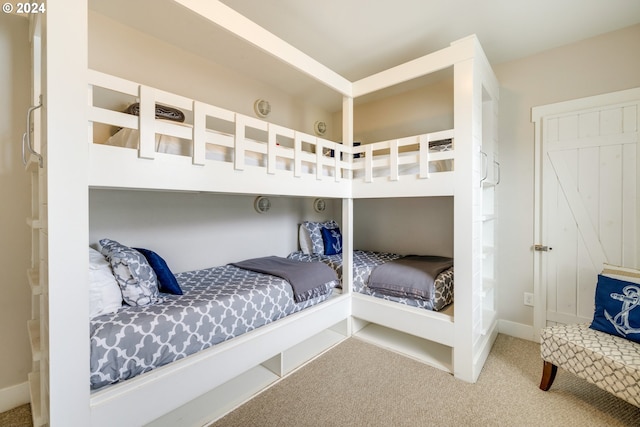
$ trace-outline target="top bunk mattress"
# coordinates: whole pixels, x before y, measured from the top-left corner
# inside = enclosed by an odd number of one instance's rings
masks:
[[[453,302],[454,267],[448,268],[437,276],[434,281],[433,298],[415,298],[407,296],[392,295],[371,289],[368,285],[371,274],[375,268],[391,261],[401,259],[402,255],[390,253],[369,251],[353,250],[353,290],[356,292],[407,305],[428,310],[439,311]],[[292,259],[311,262],[316,261],[321,261],[333,268],[337,272],[338,276],[342,281],[342,254],[332,255],[308,254],[298,251],[287,256]]]
[[[107,314],[93,318],[90,324],[90,344],[91,348],[90,373],[90,387],[95,390],[130,378],[180,359],[270,323],[328,299],[337,281],[326,282],[317,292],[321,295],[296,303],[290,283],[276,276],[255,272],[229,265],[181,273],[175,275],[184,295],[161,294],[166,301],[159,304],[141,307],[126,306],[113,314]]]

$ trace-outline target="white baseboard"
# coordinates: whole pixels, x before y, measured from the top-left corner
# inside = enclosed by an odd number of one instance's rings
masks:
[[[498,322],[498,328],[499,332],[504,334],[518,338],[536,342],[539,341],[534,338],[534,330],[533,326],[529,325],[522,324],[510,321],[499,319]]]
[[[19,384],[2,389],[0,389],[0,412],[4,412],[24,404],[29,403],[30,399],[29,389],[29,385],[28,381],[23,383]]]

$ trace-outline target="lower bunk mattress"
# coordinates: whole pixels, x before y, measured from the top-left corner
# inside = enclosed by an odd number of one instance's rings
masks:
[[[369,288],[369,279],[375,268],[389,262],[406,258],[399,254],[379,252],[355,250],[353,254],[353,290],[356,292],[407,305],[428,310],[439,311],[453,303],[454,287],[454,268],[452,267],[446,269],[436,276],[433,281],[433,286],[429,298],[393,295]],[[342,254],[332,255],[308,254],[298,251],[290,254],[288,258],[303,261],[321,261],[333,268],[342,281]]]
[[[181,273],[175,275],[184,295],[162,294],[164,303],[141,307],[127,306],[112,314],[107,314],[93,318],[90,323],[90,388],[94,390],[134,377],[255,329],[326,300],[331,296],[332,290],[339,283],[335,280],[324,284],[314,296],[301,302],[296,302],[291,286],[288,281],[276,276],[252,271],[229,265]]]

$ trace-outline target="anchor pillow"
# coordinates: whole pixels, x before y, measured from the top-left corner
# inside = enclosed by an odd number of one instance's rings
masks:
[[[622,337],[640,343],[640,284],[602,275],[599,274],[596,288],[594,317],[590,327],[593,329]]]

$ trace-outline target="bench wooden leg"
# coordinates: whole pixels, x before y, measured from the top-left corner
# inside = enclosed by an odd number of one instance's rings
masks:
[[[543,368],[543,372],[541,382],[539,388],[544,391],[548,391],[554,381],[557,371],[557,366],[549,362],[544,361]]]

